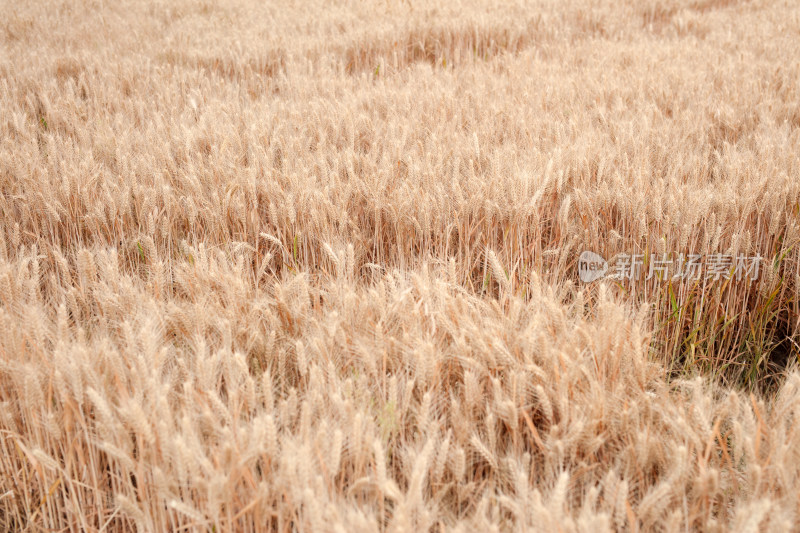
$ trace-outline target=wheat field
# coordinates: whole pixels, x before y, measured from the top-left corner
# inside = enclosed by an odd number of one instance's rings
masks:
[[[0,531],[210,532],[401,531],[788,531],[800,521],[800,298],[800,3],[762,0],[540,0],[487,3],[459,0],[435,7],[417,0],[202,1],[2,0],[0,27]],[[586,249],[608,258],[641,253],[645,270],[659,254],[744,255],[764,258],[758,279],[579,279],[579,255]]]

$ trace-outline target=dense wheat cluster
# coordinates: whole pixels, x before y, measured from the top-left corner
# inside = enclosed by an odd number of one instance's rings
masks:
[[[4,0],[0,25],[0,531],[520,531],[692,530],[785,531],[800,519],[800,373],[795,371],[800,313],[800,6],[795,2],[715,0],[602,0],[506,2],[490,6],[471,0],[434,7],[416,0],[310,2],[202,1]],[[603,255],[685,253],[763,256],[759,279],[682,281],[662,278],[581,283],[577,263],[584,249]]]

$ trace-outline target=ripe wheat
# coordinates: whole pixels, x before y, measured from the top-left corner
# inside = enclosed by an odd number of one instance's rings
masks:
[[[793,3],[680,0],[637,2],[506,2],[491,8],[473,0],[432,7],[416,1],[282,3],[143,0],[123,3],[47,0],[20,4],[3,1],[0,42],[0,529],[32,531],[312,531],[689,530],[785,531],[798,521],[800,376],[795,369],[800,321],[800,62],[800,8]],[[583,249],[611,258],[620,254],[757,254],[765,258],[760,279],[691,283],[648,278],[635,284],[578,281],[576,262]]]

